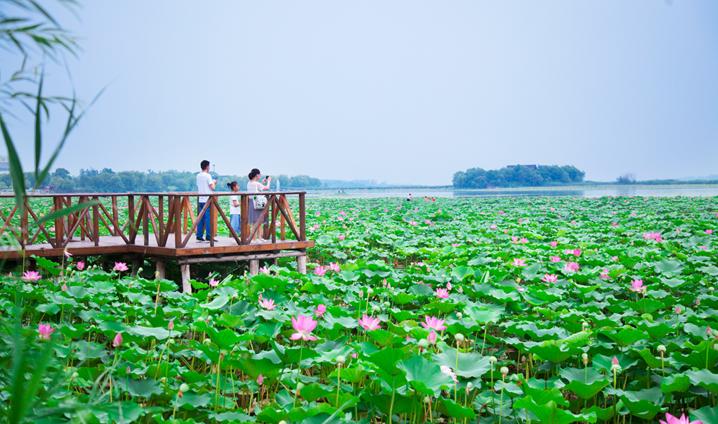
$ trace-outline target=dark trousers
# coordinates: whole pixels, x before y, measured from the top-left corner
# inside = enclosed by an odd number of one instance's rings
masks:
[[[208,208],[203,217],[200,218],[197,224],[197,230],[196,235],[197,239],[202,238],[202,233],[205,232],[205,239],[209,240],[211,238],[210,231],[211,233],[210,214],[210,209]],[[199,214],[205,206],[206,202],[198,202],[197,214]]]

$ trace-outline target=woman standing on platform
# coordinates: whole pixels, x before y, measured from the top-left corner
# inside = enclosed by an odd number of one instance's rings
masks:
[[[259,193],[270,188],[271,181],[271,177],[267,177],[263,180],[259,169],[255,168],[250,171],[248,176],[249,180],[247,184],[247,192],[252,193]],[[252,195],[249,200],[249,221],[251,226],[257,225],[262,213],[266,206],[267,200],[266,196],[260,195]],[[260,238],[264,231],[257,231],[255,238]],[[268,215],[265,218],[265,224],[267,221]]]

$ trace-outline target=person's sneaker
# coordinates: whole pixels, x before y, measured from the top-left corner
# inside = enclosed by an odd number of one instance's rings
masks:
[[[204,242],[206,240],[203,238],[199,237],[195,239],[200,242]]]

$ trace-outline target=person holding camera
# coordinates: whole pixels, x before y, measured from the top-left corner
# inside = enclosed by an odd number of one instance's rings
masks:
[[[263,178],[259,169],[253,168],[248,175],[249,180],[247,184],[247,192],[252,193],[260,193],[270,188],[271,180],[271,176]],[[267,197],[262,195],[252,195],[249,200],[249,221],[251,225],[257,224],[261,217],[262,212],[265,208],[267,204]],[[264,231],[257,231],[255,238],[260,238]],[[268,222],[267,215],[264,220],[265,224]]]

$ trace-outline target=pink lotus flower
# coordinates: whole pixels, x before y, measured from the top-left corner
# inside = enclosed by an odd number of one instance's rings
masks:
[[[524,237],[525,238],[522,238],[518,241],[522,244],[526,244],[530,241],[528,239]]]
[[[319,230],[320,226],[319,224],[314,224],[311,229],[313,230],[311,231],[315,231]]]
[[[259,273],[267,275],[270,274],[270,271],[268,267],[264,266],[263,266],[259,269]]]
[[[552,263],[556,263],[561,261],[561,258],[558,256],[552,256],[551,255],[550,260]]]
[[[452,288],[452,284],[449,282],[447,282],[446,287],[446,289],[450,291]]]
[[[314,270],[314,274],[321,277],[325,275],[327,271],[327,268],[323,266],[319,265]]]
[[[614,262],[618,261],[619,258],[617,256],[613,256],[612,255],[611,260]]]
[[[604,280],[606,280],[610,279],[610,277],[607,270],[605,269],[601,272],[599,277]]]
[[[52,334],[55,330],[52,328],[50,324],[46,324],[40,323],[38,326],[38,333],[40,338],[44,340],[49,340]]]
[[[527,265],[524,259],[514,258],[512,264],[516,267],[523,267]]]
[[[171,319],[168,324],[168,329],[169,331],[173,331],[175,326],[174,323],[174,319]]]
[[[321,216],[321,212],[320,211],[316,211],[315,214],[316,218],[317,217]]]
[[[323,304],[319,304],[316,308],[314,312],[317,317],[322,317],[323,315],[326,311],[326,306]]]
[[[359,325],[365,330],[367,331],[371,331],[376,330],[380,328],[380,324],[379,326],[380,321],[378,318],[370,317],[364,314],[362,318],[358,320]]]
[[[543,282],[550,283],[555,283],[558,281],[558,277],[556,275],[552,274],[545,274],[542,279]]]
[[[124,272],[128,270],[127,264],[123,262],[115,262],[114,266],[113,271],[120,272]]]
[[[497,225],[495,224],[493,224],[488,227],[492,230],[496,230],[497,229]]]
[[[512,239],[512,243],[518,243],[519,239],[517,236],[512,236],[511,239]]]
[[[259,301],[259,305],[266,310],[274,310],[276,306],[273,300],[271,299],[260,299]]]
[[[662,242],[662,237],[660,233],[656,232],[647,232],[643,234],[644,241],[645,240],[653,240],[657,242]]]
[[[413,221],[409,221],[409,224],[412,226],[417,226],[418,224],[417,222],[412,220]]]
[[[311,341],[316,340],[316,337],[311,334],[317,325],[317,321],[308,316],[300,315],[296,318],[292,317],[291,320],[294,331],[296,332],[291,335],[291,340],[300,340]]]
[[[117,333],[113,339],[112,344],[113,347],[115,348],[119,347],[122,343],[123,342],[123,338],[121,333]]]
[[[679,306],[675,306],[674,311],[675,314],[681,314],[682,310],[683,309]]]
[[[452,243],[451,246],[455,248],[460,246],[460,244],[458,243]]]
[[[439,319],[435,317],[430,316],[426,316],[425,318],[425,322],[421,324],[425,329],[430,329],[438,331],[442,331],[446,329],[444,325],[444,320]]]
[[[569,262],[564,266],[564,270],[568,272],[577,272],[580,268],[579,264],[575,262]]]
[[[62,292],[63,291],[67,291],[68,289],[68,285],[67,287],[66,283],[63,283],[61,287]]]
[[[41,275],[39,272],[35,271],[25,271],[22,276],[22,280],[26,282],[35,282],[41,279]]]
[[[76,266],[77,270],[81,271],[84,270],[85,266],[86,265],[84,261],[78,261],[76,264]]]
[[[262,386],[264,381],[264,376],[261,374],[259,374],[256,380],[257,384],[260,386]]]
[[[681,414],[680,418],[674,416],[669,413],[666,413],[665,420],[659,420],[659,424],[703,424],[703,422],[699,420],[691,421],[683,414]]]
[[[614,221],[614,222],[611,223],[611,226],[614,227],[618,227],[619,223]]]
[[[219,285],[219,281],[213,278],[208,282],[208,283],[210,287],[217,287]]]
[[[631,283],[631,291],[639,293],[640,292],[644,292],[646,289],[641,279],[634,279]]]
[[[435,291],[435,296],[441,299],[447,299],[449,296],[448,290],[444,288],[437,288]]]
[[[346,216],[346,212],[345,211],[341,211],[340,210],[339,215],[344,216]]]
[[[548,244],[550,244],[550,246],[555,248],[556,246],[557,248],[558,242],[556,241],[552,241]]]
[[[340,272],[340,267],[337,263],[333,262],[331,264],[330,262],[329,269],[333,272]]]
[[[705,233],[709,235],[713,234],[713,230],[711,229],[707,229],[706,228]]]
[[[345,240],[345,235],[341,234],[338,236],[338,240],[342,241]]]
[[[431,345],[435,344],[437,339],[437,335],[435,331],[431,330],[428,336],[427,335],[427,340]]]

